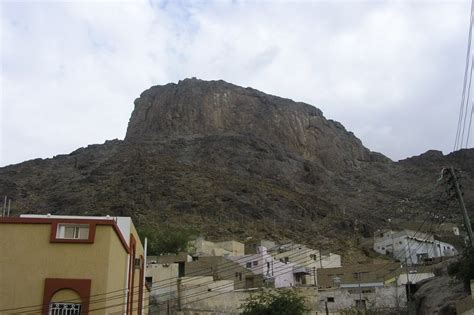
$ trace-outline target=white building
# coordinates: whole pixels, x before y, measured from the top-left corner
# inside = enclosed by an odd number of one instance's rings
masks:
[[[341,256],[333,253],[329,253],[324,255],[318,250],[311,249],[301,244],[287,244],[273,247],[270,253],[276,260],[286,263],[289,262],[301,266],[295,270],[296,279],[298,284],[305,285],[315,285],[315,273],[317,269],[328,268],[334,268],[341,267]],[[306,271],[304,273],[300,271]]]
[[[257,254],[253,254],[236,257],[229,257],[227,258],[250,270],[257,275],[263,275],[266,281],[274,283],[275,288],[288,287],[294,286],[296,282],[295,279],[294,271],[299,272],[307,272],[305,271],[301,271],[298,266],[293,263],[287,262],[287,263],[276,260],[268,253],[265,247],[261,246],[257,248]]]
[[[407,261],[408,265],[415,264],[422,264],[426,259],[453,256],[458,254],[457,250],[450,244],[436,240],[435,240],[433,235],[424,233],[418,231],[406,230],[398,231],[386,230],[378,233],[374,236],[374,245],[373,249],[377,252],[384,255],[389,255],[395,259],[402,262]]]

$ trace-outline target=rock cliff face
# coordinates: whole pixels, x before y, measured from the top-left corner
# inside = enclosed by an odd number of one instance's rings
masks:
[[[432,151],[396,163],[365,148],[357,138],[340,124],[327,119],[314,107],[220,81],[206,81],[187,79],[178,83],[152,87],[144,92],[135,102],[125,141],[116,140],[79,149],[69,154],[43,160],[39,159],[0,168],[0,195],[8,195],[13,201],[13,213],[44,213],[98,215],[130,215],[138,225],[161,224],[191,226],[214,238],[233,237],[241,240],[251,235],[276,239],[289,238],[325,247],[345,250],[361,236],[370,236],[373,231],[385,226],[405,226],[417,218],[422,220],[429,213],[441,214],[456,223],[460,218],[456,205],[439,202],[442,191],[434,189],[441,167],[453,164],[462,170],[467,209],[474,209],[474,150],[463,150],[445,156],[440,152]]]
[[[144,92],[135,102],[135,108],[132,114],[125,141],[136,143],[152,139],[162,139],[168,137],[193,137],[215,135],[239,135],[258,138],[268,143],[278,144],[298,152],[304,159],[321,162],[325,167],[336,168],[356,165],[358,161],[369,161],[382,156],[373,154],[351,133],[346,131],[340,123],[326,119],[320,110],[310,105],[266,94],[250,88],[244,88],[221,81],[204,81],[196,79],[186,79],[178,83],[152,87]]]

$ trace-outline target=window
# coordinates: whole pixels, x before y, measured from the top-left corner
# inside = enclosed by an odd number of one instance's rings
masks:
[[[151,287],[153,283],[153,277],[145,277],[145,281],[147,285]]]
[[[253,261],[253,266],[257,266],[258,265],[258,261]]]
[[[246,268],[251,268],[252,267],[252,263],[251,262],[247,262],[246,264]]]
[[[73,224],[58,224],[56,238],[61,239],[68,239],[87,240],[89,237],[89,225]]]
[[[71,303],[51,303],[49,309],[49,315],[80,315],[81,313],[81,304]]]
[[[335,302],[335,301],[334,297],[327,297],[327,302]]]

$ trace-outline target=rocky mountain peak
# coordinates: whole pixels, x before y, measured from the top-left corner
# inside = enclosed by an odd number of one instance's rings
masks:
[[[161,86],[154,86],[143,92],[135,102],[135,107],[130,120],[125,140],[134,143],[146,141],[173,138],[235,135],[258,138],[272,144],[286,147],[299,153],[307,160],[318,161],[331,168],[356,164],[360,161],[367,161],[385,158],[374,154],[364,147],[359,139],[349,132],[339,123],[325,118],[320,110],[310,105],[267,94],[254,89],[241,87],[222,81],[206,81],[193,78]]]

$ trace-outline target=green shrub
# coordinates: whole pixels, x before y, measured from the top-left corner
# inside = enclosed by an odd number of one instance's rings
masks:
[[[156,227],[156,228],[147,226],[137,230],[143,243],[145,236],[148,240],[148,255],[176,254],[188,250],[188,244],[194,237],[196,233],[192,230],[187,228],[174,228],[168,227],[162,228]]]
[[[281,290],[277,291],[263,291],[248,298],[240,308],[243,309],[243,315],[301,315],[306,314],[308,310],[305,305],[305,299],[297,294],[296,292],[289,290]]]

